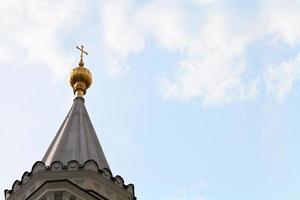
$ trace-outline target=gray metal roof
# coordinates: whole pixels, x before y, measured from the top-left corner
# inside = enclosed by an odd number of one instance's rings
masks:
[[[91,122],[87,111],[84,104],[84,99],[80,97],[76,97],[72,106],[69,112],[55,137],[44,156],[42,161],[49,167],[53,161],[60,161],[64,164],[67,164],[70,160],[75,160],[82,164],[88,160],[94,160],[98,165],[100,169],[109,168],[108,164],[101,146],[95,131]]]

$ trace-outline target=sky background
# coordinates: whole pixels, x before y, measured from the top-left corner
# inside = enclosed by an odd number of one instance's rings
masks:
[[[79,53],[74,46],[84,44],[89,53],[85,60],[86,66],[93,72],[94,82],[86,96],[86,106],[114,175],[120,174],[127,183],[134,183],[138,200],[298,200],[300,195],[300,123],[300,0],[253,0],[249,1],[227,0],[114,0],[101,1],[82,0],[0,0],[0,71],[1,110],[0,121],[1,128],[0,153],[1,160],[0,175],[0,190],[10,189],[14,181],[20,178],[25,171],[30,171],[32,166],[37,160],[41,160],[72,104],[73,95],[67,81],[70,70],[78,64]]]

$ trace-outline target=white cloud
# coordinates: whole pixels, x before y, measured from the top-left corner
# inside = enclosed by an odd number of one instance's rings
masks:
[[[268,137],[272,135],[272,131],[268,129],[262,129],[260,133],[263,137]]]
[[[287,1],[279,0],[274,1],[266,1],[265,6],[264,4],[266,34],[272,35],[271,39],[273,44],[276,45],[281,43],[285,43],[292,48],[300,44],[300,29],[299,25],[300,19],[300,14],[298,11],[300,8],[300,2],[296,0]],[[300,52],[296,56],[286,59],[279,63],[272,63],[266,66],[263,75],[267,92],[270,94],[275,95],[276,99],[281,103],[284,99],[291,91],[296,83],[300,78]]]
[[[110,74],[115,76],[123,73],[128,67],[125,62],[127,57],[130,53],[136,53],[140,51],[144,46],[144,39],[143,34],[142,27],[137,18],[137,12],[135,7],[133,3],[129,0],[111,0],[109,1],[102,1],[101,6],[101,19],[102,41],[105,48],[106,54],[106,60],[107,64]]]
[[[194,3],[200,6],[207,5],[211,4],[218,3],[222,2],[224,0],[194,0]]]
[[[214,105],[224,104],[245,99],[252,98],[256,95],[257,81],[256,79],[246,82],[243,78],[247,76],[248,68],[244,56],[245,46],[252,40],[247,34],[243,35],[237,34],[228,29],[230,18],[220,13],[208,17],[203,25],[199,33],[199,38],[194,39],[188,46],[186,59],[181,61],[173,74],[169,74],[163,80],[163,95],[168,98],[173,98],[183,100],[189,100],[195,98],[200,98],[205,105],[213,104]]]
[[[158,40],[160,45],[165,48],[172,51],[174,49],[183,48],[187,41],[187,35],[185,35],[185,29],[182,29],[185,22],[182,15],[180,16],[181,9],[177,1],[170,2],[154,1],[141,6],[136,2],[132,0],[113,0],[109,1],[102,1],[100,13],[101,13],[101,29],[102,41],[105,52],[105,60],[108,67],[108,71],[111,75],[116,76],[124,73],[129,67],[126,63],[127,56],[140,52],[144,47],[146,37],[154,37]]]
[[[300,52],[296,57],[290,60],[282,62],[282,63],[276,65],[272,65],[268,66],[264,75],[267,91],[271,93],[276,95],[278,101],[281,102],[283,101],[285,96],[291,91],[296,81],[296,80],[300,79]]]
[[[265,27],[268,33],[272,34],[277,43],[282,41],[286,42],[290,45],[296,45],[300,40],[300,26],[298,25],[300,22],[300,15],[299,11],[300,7],[300,2],[297,0],[291,0],[287,1],[283,0],[267,0],[264,4],[263,9],[263,13],[265,20]]]
[[[0,60],[1,65],[24,66],[29,64],[46,67],[54,72],[56,76],[62,76],[66,74],[70,61],[62,50],[62,41],[60,41],[60,33],[66,30],[79,20],[82,14],[84,7],[80,1],[65,0],[59,1],[48,0],[44,1],[26,0],[23,1],[13,0],[8,1],[0,0],[0,44],[1,42],[0,51],[1,55]]]
[[[109,13],[103,12],[103,19],[104,41],[109,44],[106,47],[110,53],[114,67],[123,71],[126,59],[131,53],[137,53],[144,49],[146,38],[152,38],[157,41],[159,45],[171,53],[179,53],[181,58],[171,72],[164,73],[161,80],[163,98],[187,101],[194,99],[199,99],[206,105],[221,105],[256,98],[258,93],[264,92],[264,88],[274,92],[280,101],[288,93],[299,78],[297,74],[296,63],[292,64],[287,60],[279,65],[273,64],[266,64],[257,69],[253,66],[249,66],[247,59],[247,51],[253,43],[264,40],[275,46],[284,43],[292,47],[300,43],[300,29],[298,25],[300,20],[300,2],[295,0],[287,2],[280,0],[273,1],[269,0],[260,1],[257,7],[245,14],[233,12],[225,6],[226,2],[215,0],[201,0],[189,2],[179,0],[175,1],[152,1],[142,4],[129,0],[120,2],[116,1],[108,1]],[[219,6],[201,7],[201,14],[190,13],[190,7],[196,4],[201,5],[213,4]],[[284,77],[277,75],[283,71]]]
[[[204,191],[208,189],[208,187],[206,183],[202,181],[199,181],[188,187],[182,187],[178,189],[177,188],[176,194],[169,198],[164,199],[166,200],[207,200],[207,198],[202,194],[203,192]]]
[[[187,101],[198,99],[206,105],[222,105],[256,98],[257,94],[264,92],[264,88],[280,101],[290,92],[299,79],[298,58],[287,58],[280,63],[266,63],[258,69],[248,63],[247,54],[250,45],[261,40],[268,42],[275,47],[284,44],[291,48],[297,47],[300,41],[300,29],[298,25],[300,21],[300,2],[295,0],[288,1],[280,0],[265,0],[260,2],[258,6],[247,14],[234,12],[226,5],[226,1],[216,0],[195,0],[191,1],[177,0],[173,1],[169,0],[163,1],[156,0],[143,2],[132,0],[103,0],[100,6],[102,47],[104,47],[105,53],[104,57],[110,74],[119,75],[129,69],[127,60],[131,55],[140,53],[145,47],[146,42],[149,38],[171,54],[179,55],[178,62],[171,71],[164,73],[161,80],[162,96],[168,99]],[[0,43],[0,65],[20,66],[29,65],[46,67],[54,72],[57,77],[67,74],[71,59],[63,51],[63,43],[60,39],[61,33],[67,33],[68,29],[79,23],[86,8],[84,2],[77,0],[47,1],[38,1],[30,0],[20,1],[14,0],[8,1],[0,0]]]
[[[154,37],[159,43],[162,47],[170,51],[178,50],[182,50],[187,47],[190,41],[188,32],[187,31],[185,11],[181,2],[175,1],[171,2],[167,1],[153,1],[147,4],[140,10],[138,15],[139,19],[143,25],[147,35]]]

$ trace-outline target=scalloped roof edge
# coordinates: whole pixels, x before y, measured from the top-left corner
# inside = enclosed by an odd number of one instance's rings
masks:
[[[25,183],[29,180],[31,175],[36,173],[40,171],[44,171],[51,170],[55,171],[73,169],[85,169],[94,171],[108,178],[114,182],[115,184],[124,188],[130,192],[134,197],[136,199],[134,190],[134,186],[132,183],[128,184],[125,184],[124,179],[119,175],[113,176],[113,175],[110,169],[106,168],[100,169],[96,161],[94,160],[88,160],[83,163],[85,164],[79,164],[79,162],[75,160],[71,160],[65,165],[60,161],[53,161],[50,166],[46,166],[45,162],[39,161],[35,162],[30,172],[27,171],[23,173],[21,180],[15,180],[13,184],[12,183],[12,187],[9,191],[8,189],[4,190],[5,196],[5,200],[8,195],[9,195],[18,189],[21,185]]]

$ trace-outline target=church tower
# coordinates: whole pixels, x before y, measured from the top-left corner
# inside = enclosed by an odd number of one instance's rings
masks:
[[[5,200],[135,200],[134,188],[133,184],[126,185],[121,176],[113,176],[97,136],[85,107],[84,95],[92,82],[92,75],[88,69],[84,66],[83,58],[83,54],[88,54],[82,48],[77,47],[81,52],[81,56],[79,66],[73,69],[70,74],[70,81],[75,97],[73,104],[70,110],[49,147],[42,160],[35,163],[30,172],[25,172],[20,180],[14,182],[11,190],[5,190]]]

